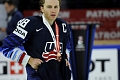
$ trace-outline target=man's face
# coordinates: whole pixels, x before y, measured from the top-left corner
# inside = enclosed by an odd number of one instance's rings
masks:
[[[4,5],[7,12],[8,13],[10,13],[14,8],[14,6],[12,5],[7,4],[9,3],[5,3]]]
[[[57,18],[60,8],[59,1],[57,0],[45,0],[45,2],[43,6],[42,8],[41,6],[41,9],[44,15],[47,20],[55,20]]]

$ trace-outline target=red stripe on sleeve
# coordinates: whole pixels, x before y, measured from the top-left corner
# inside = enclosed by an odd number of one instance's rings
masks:
[[[19,63],[21,64],[23,59],[26,54],[24,53],[23,53],[20,58]]]

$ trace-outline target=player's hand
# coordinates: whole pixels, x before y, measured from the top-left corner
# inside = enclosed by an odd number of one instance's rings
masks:
[[[66,63],[66,67],[67,65],[70,69],[70,64],[68,60],[66,59],[65,58]]]
[[[59,63],[62,59],[61,53],[58,52],[57,55],[57,60]]]
[[[32,58],[31,56],[28,62],[28,64],[30,64],[33,69],[38,70],[38,66],[42,63],[44,62],[42,60],[38,58]]]

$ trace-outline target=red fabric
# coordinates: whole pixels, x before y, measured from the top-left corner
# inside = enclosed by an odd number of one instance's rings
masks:
[[[59,28],[56,22],[55,23],[56,36],[56,50],[58,53],[60,49],[59,36]]]
[[[27,54],[23,53],[20,58],[19,63],[21,64],[25,55]]]
[[[43,57],[45,61],[48,61],[54,58],[55,59],[57,59],[57,52],[51,51],[47,54],[45,53],[43,53]]]

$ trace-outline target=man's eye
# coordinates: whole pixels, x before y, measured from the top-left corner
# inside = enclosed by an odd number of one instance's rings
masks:
[[[55,6],[55,8],[58,8],[58,6]]]
[[[49,8],[53,8],[50,6],[46,7]]]

